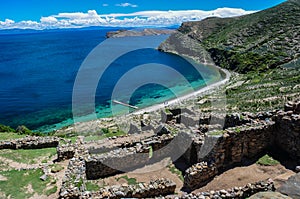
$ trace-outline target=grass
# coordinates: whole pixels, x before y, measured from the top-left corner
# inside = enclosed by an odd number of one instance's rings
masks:
[[[0,124],[0,132],[15,132],[15,129],[11,128],[11,127]]]
[[[98,191],[100,187],[98,187],[100,186],[92,182],[88,181],[86,184],[86,190],[89,191]]]
[[[23,138],[27,135],[21,135],[16,133],[10,132],[12,133],[0,133],[0,140],[7,140],[14,139]]]
[[[152,146],[150,146],[149,151],[149,159],[153,157],[153,150]]]
[[[55,186],[45,191],[45,194],[48,196],[57,192],[57,188],[58,190],[57,186]]]
[[[208,135],[213,136],[219,136],[223,135],[225,131],[224,130],[220,130],[218,131],[213,131],[208,133]]]
[[[126,175],[124,176],[122,176],[116,179],[118,181],[121,179],[125,179],[127,181],[128,185],[133,185],[137,184],[137,180],[134,178],[130,178]]]
[[[54,164],[50,166],[51,168],[51,172],[54,173],[60,172],[60,171],[64,169],[64,167],[58,164]]]
[[[266,155],[260,158],[256,163],[260,165],[267,166],[274,166],[279,164],[280,162],[274,159],[268,155],[266,153]]]
[[[6,198],[12,198],[16,199],[23,198],[28,198],[35,194],[36,193],[40,195],[47,194],[45,195],[52,193],[54,190],[55,185],[51,184],[51,182],[52,178],[50,177],[45,181],[43,181],[39,179],[43,174],[42,170],[40,169],[36,169],[38,170],[23,170],[19,171],[15,170],[5,171],[0,172],[0,175],[6,176],[7,180],[5,181],[0,181],[0,192],[4,194],[5,194]],[[26,187],[28,187],[28,185],[32,185],[33,193],[29,192]],[[52,187],[49,190],[49,186],[54,186]],[[48,191],[46,191],[47,186],[48,187]]]
[[[14,161],[17,162],[29,164],[33,164],[37,163],[41,160],[47,160],[49,159],[56,154],[56,148],[47,148],[43,149],[32,149],[26,150],[22,149],[18,150],[1,150],[0,152],[0,156]]]
[[[177,175],[181,181],[184,181],[184,178],[182,172],[178,169],[172,164],[168,166],[170,172]]]
[[[0,162],[0,171],[6,170],[11,168],[10,167],[8,163],[6,162]]]

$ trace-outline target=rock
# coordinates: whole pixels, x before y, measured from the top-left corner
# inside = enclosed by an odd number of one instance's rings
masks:
[[[295,199],[299,199],[300,197],[300,173],[297,173],[297,174],[289,178],[282,186],[277,189],[277,191],[281,193],[289,196]]]
[[[131,123],[130,126],[130,130],[129,128],[128,134],[136,134],[140,132],[139,128],[137,128],[139,127]]]
[[[300,166],[296,166],[295,170],[297,173],[300,172]]]
[[[248,198],[251,199],[293,199],[289,197],[280,193],[276,192],[262,192],[258,193]]]
[[[48,177],[47,174],[45,174],[40,177],[40,178],[42,181],[46,181]]]

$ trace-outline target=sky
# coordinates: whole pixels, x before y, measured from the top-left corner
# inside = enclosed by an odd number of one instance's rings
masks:
[[[161,26],[180,25],[183,21],[194,20],[200,20],[210,16],[227,17],[243,15],[268,8],[283,2],[285,0],[238,0],[154,0],[0,0],[0,29],[23,28],[41,29],[85,27],[90,26]]]

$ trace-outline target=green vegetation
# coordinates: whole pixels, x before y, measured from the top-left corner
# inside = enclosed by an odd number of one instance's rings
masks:
[[[64,167],[58,164],[54,164],[50,166],[51,170],[52,173],[56,173],[59,172],[64,169]]]
[[[5,140],[16,139],[25,137],[27,135],[22,135],[15,133],[0,133],[0,140]]]
[[[266,155],[260,158],[256,163],[260,165],[269,166],[271,166],[278,165],[280,162],[274,159],[268,155],[266,153]]]
[[[98,187],[100,186],[92,182],[88,181],[86,184],[86,190],[89,191],[98,191],[100,187]]]
[[[168,166],[170,172],[177,175],[180,179],[182,181],[184,181],[184,178],[182,172],[173,165],[175,164],[172,164]]]
[[[96,134],[92,134],[90,135],[85,137],[85,141],[92,141],[101,140],[107,138],[117,136],[115,137],[126,135],[126,133],[124,131],[120,130],[113,131],[107,128],[103,128],[100,133],[99,133],[95,135]]]
[[[209,132],[208,135],[213,136],[219,136],[223,135],[225,131],[223,130],[219,130],[217,131],[216,129],[215,131]]]
[[[282,69],[280,68],[271,70],[263,74],[255,73],[251,73],[244,75],[233,76],[231,83],[225,87],[226,91],[226,102],[228,112],[245,111],[254,112],[274,110],[275,109],[281,109],[284,103],[289,100],[295,100],[300,94],[300,67],[296,68]],[[242,82],[239,86],[234,86],[237,82]]]
[[[165,110],[166,115],[167,114],[172,114],[170,110],[167,108]]]
[[[195,22],[185,22],[179,29],[179,31],[198,41],[201,41],[201,45],[208,51],[216,64],[222,67],[242,73],[246,73],[250,71],[257,71],[264,72],[276,68],[281,65],[299,57],[298,45],[300,41],[300,37],[296,34],[300,31],[298,23],[300,16],[300,6],[298,2],[294,1],[287,1],[277,6],[253,14],[232,18],[223,18],[211,17],[201,21]],[[202,34],[195,34],[198,30]]]
[[[153,149],[151,145],[149,148],[149,159],[153,157]]]
[[[48,160],[53,156],[56,154],[56,148],[46,148],[44,149],[32,149],[26,150],[22,149],[18,150],[10,150],[6,149],[4,150],[0,150],[0,157],[3,157],[14,161],[17,162],[29,164],[33,164],[37,163],[42,160]]]
[[[55,186],[45,191],[45,194],[48,196],[57,192],[57,186]]]
[[[137,184],[137,180],[134,178],[130,178],[126,175],[124,176],[122,176],[116,179],[118,181],[123,178],[124,179],[127,181],[128,185],[133,185]]]
[[[0,172],[0,176],[1,175],[7,178],[7,180],[5,181],[0,181],[0,192],[4,194],[5,194],[6,198],[28,198],[32,196],[36,193],[40,195],[46,194],[47,195],[53,193],[54,189],[54,187],[56,187],[55,183],[53,183],[53,178],[49,177],[46,181],[43,181],[39,179],[43,174],[42,170],[40,169],[36,169],[38,170],[23,170],[19,171],[15,170],[5,171]],[[52,191],[46,191],[47,188]],[[32,187],[32,191],[30,190]]]
[[[250,72],[246,74],[233,74],[230,82],[226,85],[219,89],[223,92],[216,92],[209,95],[210,99],[207,103],[199,105],[199,109],[205,110],[207,112],[211,111],[211,105],[210,101],[226,98],[226,109],[227,113],[246,112],[252,112],[254,113],[262,111],[269,111],[283,108],[283,104],[288,101],[296,100],[300,95],[300,63],[297,63],[291,67],[285,68],[281,67],[262,73]]]
[[[15,129],[11,128],[11,127],[0,124],[0,132],[15,132]]]

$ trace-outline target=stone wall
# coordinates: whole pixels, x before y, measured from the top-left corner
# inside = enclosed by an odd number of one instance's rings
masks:
[[[139,143],[138,143],[133,147],[125,148],[121,148],[107,152],[99,154],[91,154],[85,158],[86,170],[86,174],[88,179],[98,179],[102,177],[110,176],[119,173],[121,169],[121,171],[129,171],[144,165],[153,163],[165,157],[171,156],[170,150],[173,148],[169,147],[164,147],[174,140],[174,136],[170,135],[163,135],[161,136],[151,137],[143,140]]]
[[[193,194],[189,194],[179,197],[182,199],[194,199],[192,198],[205,199],[221,198],[230,199],[244,199],[253,195],[259,192],[268,191],[273,191],[275,190],[273,181],[269,180],[270,181],[262,181],[254,183],[247,184],[246,186],[242,187],[236,187],[226,190],[212,191],[208,192],[204,192]]]
[[[201,162],[192,166],[186,170],[186,173],[184,177],[184,187],[189,189],[192,190],[196,189],[203,186],[209,182],[212,178],[218,174],[218,171],[215,165],[214,164],[210,164],[206,162]]]
[[[158,180],[154,180],[149,183],[139,183],[135,185],[125,185],[119,186],[117,185],[109,187],[101,188],[99,191],[95,192],[85,192],[80,198],[84,199],[97,198],[108,198],[112,199],[129,198],[151,198],[168,195],[170,194],[174,194],[176,186],[177,185],[173,182],[167,179],[156,179]]]
[[[218,169],[223,170],[230,168],[234,166],[243,164],[244,161],[249,161],[254,160],[265,153],[268,148],[273,145],[274,139],[274,122],[265,122],[261,121],[253,126],[249,125],[245,125],[233,128],[226,129],[218,140],[210,154],[203,159],[207,159],[209,161],[213,161]]]
[[[37,149],[46,148],[57,147],[60,139],[56,137],[41,137],[31,136],[27,136],[24,138],[17,139],[13,140],[5,141],[0,141],[0,150],[3,149]]]
[[[227,129],[222,131],[210,132],[218,140],[215,142],[206,142],[206,145],[212,144],[211,151],[206,156],[202,157],[201,149],[197,151],[198,163],[186,170],[184,180],[184,186],[188,189],[193,190],[201,187],[211,180],[220,172],[238,165],[254,160],[264,153],[273,144],[274,122],[270,121],[267,122],[261,121],[253,126],[249,124]]]
[[[299,116],[300,108],[300,101],[297,103],[289,103],[290,106],[286,106],[286,112],[284,111],[279,111],[275,117],[276,125],[276,146],[277,146],[282,150],[289,154],[290,158],[294,160],[299,164],[300,164],[300,114]],[[288,109],[287,107],[291,107],[292,108]]]

